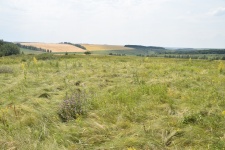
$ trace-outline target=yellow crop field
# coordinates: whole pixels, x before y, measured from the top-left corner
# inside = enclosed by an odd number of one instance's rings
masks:
[[[46,43],[20,43],[21,45],[32,46],[39,48],[45,49],[47,50],[51,50],[53,52],[84,52],[86,51],[82,49],[74,46],[73,45],[65,44],[58,44],[50,43],[52,44]]]
[[[124,47],[123,45],[107,45],[93,44],[80,44],[86,48],[86,50],[90,51],[94,51],[109,50],[132,50],[133,48]]]

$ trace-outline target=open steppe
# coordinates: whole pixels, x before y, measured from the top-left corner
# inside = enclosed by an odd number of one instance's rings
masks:
[[[223,149],[225,146],[225,80],[224,61],[158,58],[133,57],[129,56],[67,55],[60,55],[56,56],[49,54],[43,54],[39,55],[24,55],[18,56],[0,57],[0,149],[15,149],[24,150],[37,149],[48,150],[52,149],[57,150],[67,149],[71,150],[76,149],[113,149],[117,150],[162,149],[172,150],[177,149],[181,150],[197,149],[195,150],[216,149]],[[75,108],[81,112],[70,116],[69,112],[73,112]],[[67,114],[63,120],[61,114]],[[80,91],[84,96],[77,95]],[[69,109],[72,104],[76,106]]]

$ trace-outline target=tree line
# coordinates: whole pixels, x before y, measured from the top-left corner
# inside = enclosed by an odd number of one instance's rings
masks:
[[[126,45],[123,47],[127,47],[137,49],[150,49],[161,50],[165,50],[165,48],[164,47],[150,46],[134,45]]]
[[[83,46],[79,44],[74,44],[70,42],[63,42],[60,44],[67,44],[75,46],[81,48],[81,49],[85,50],[87,49]]]
[[[6,42],[2,40],[0,40],[0,57],[4,56],[15,55],[20,54],[20,49],[16,44],[8,42]]]
[[[225,56],[215,56],[205,55],[201,55],[197,56],[196,54],[196,56],[192,55],[169,55],[167,54],[163,56],[166,58],[176,58],[191,59],[189,58],[194,59],[203,59],[218,60],[225,60]]]
[[[207,49],[205,50],[193,50],[187,51],[189,50],[186,51],[178,50],[171,52],[167,51],[163,54],[225,54],[225,49]]]

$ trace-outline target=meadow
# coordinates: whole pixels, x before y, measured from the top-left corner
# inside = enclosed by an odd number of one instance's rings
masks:
[[[4,57],[0,57],[0,149],[11,149],[27,150],[34,149],[47,150],[52,149],[57,150],[67,149],[71,150],[76,149],[108,149],[123,150],[176,149],[180,150],[191,149],[201,150],[210,149],[223,149],[225,145],[225,74],[224,61],[189,59],[161,58],[153,58],[130,56],[76,55],[62,55],[56,56],[49,54],[42,54],[40,55],[27,55]],[[77,110],[72,116],[68,116],[70,109],[68,102],[73,101]],[[67,116],[62,117],[62,114],[67,114]]]
[[[40,51],[36,51],[23,48],[20,48],[20,52],[24,54],[41,54],[45,52]]]

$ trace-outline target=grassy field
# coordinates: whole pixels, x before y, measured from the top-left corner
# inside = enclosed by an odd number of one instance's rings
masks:
[[[41,54],[45,52],[32,50],[21,48],[20,49],[21,54],[23,52],[25,54]]]
[[[225,70],[223,61],[176,59],[156,58],[103,56],[65,55],[60,56],[44,55],[22,55],[24,56],[0,57],[0,64],[0,149],[12,149],[27,150],[34,149],[47,150],[52,149],[56,150],[69,149],[113,149],[117,150],[162,149],[171,149],[185,150],[194,149],[198,150],[213,149],[223,149],[225,145]],[[67,112],[74,112],[69,106],[74,106],[77,112],[72,115]],[[67,114],[63,119],[62,114]]]
[[[154,54],[154,52],[150,50],[149,51],[145,50],[138,49],[135,49],[131,50],[106,50],[102,51],[104,50],[100,51],[91,51],[92,54],[105,55],[109,55],[110,53],[114,55],[118,54],[121,55],[135,56],[138,55],[149,55]]]
[[[48,43],[19,43],[22,45],[31,46],[44,49],[49,50],[51,50],[53,52],[84,52],[84,50],[78,47],[68,44],[64,44]]]

